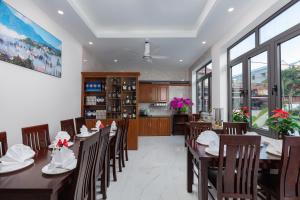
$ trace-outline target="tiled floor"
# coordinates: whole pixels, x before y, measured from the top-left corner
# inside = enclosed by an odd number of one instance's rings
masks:
[[[108,190],[108,200],[197,200],[197,185],[194,185],[193,193],[187,193],[186,188],[186,150],[183,143],[184,139],[182,136],[171,136],[167,137],[139,137],[139,151],[131,151],[129,155],[129,160],[122,172],[117,174],[118,182],[112,182]]]

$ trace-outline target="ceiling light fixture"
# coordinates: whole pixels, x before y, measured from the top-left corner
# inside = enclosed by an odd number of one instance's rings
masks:
[[[56,11],[59,13],[57,14],[64,15],[64,12],[61,10]]]
[[[206,41],[202,41],[202,44],[206,44]]]
[[[93,42],[89,42],[89,45],[93,45]]]
[[[119,61],[116,59],[114,59],[114,62],[117,63]]]
[[[183,62],[183,59],[180,59],[179,62]]]
[[[231,7],[229,9],[228,7],[228,12],[233,12],[235,10],[233,9],[235,8]]]
[[[84,59],[83,62],[88,62],[88,60],[86,59]]]

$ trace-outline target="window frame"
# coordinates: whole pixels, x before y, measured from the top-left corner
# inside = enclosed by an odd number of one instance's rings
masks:
[[[300,35],[300,23],[290,28],[268,40],[261,44],[260,43],[260,38],[259,31],[261,27],[262,27],[282,13],[292,6],[300,0],[292,0],[272,15],[241,38],[229,47],[227,49],[227,63],[228,91],[228,119],[232,122],[232,84],[231,75],[232,77],[231,68],[238,64],[242,62],[243,68],[243,75],[244,83],[243,81],[244,95],[244,106],[250,106],[250,95],[251,89],[250,91],[251,84],[250,86],[251,79],[249,71],[249,58],[250,58],[263,52],[266,51],[268,52],[268,75],[269,103],[269,116],[272,110],[276,108],[281,107],[282,103],[281,94],[281,76],[280,69],[281,65],[280,60],[280,44],[283,43]],[[247,52],[232,60],[230,60],[230,50],[242,41],[255,32],[255,48]],[[255,131],[261,134],[270,136],[277,137],[277,135],[274,131],[268,130],[257,129],[250,127],[250,130]],[[277,87],[277,91],[275,91],[275,87]]]
[[[212,72],[207,73],[207,65],[208,67],[211,63],[212,65],[212,61],[210,60],[196,71],[196,112],[203,112],[204,105],[203,101],[204,93],[204,82],[207,78],[208,80],[208,110],[211,110],[211,94],[212,76]],[[201,83],[201,91],[202,89],[201,96],[202,101],[201,104],[201,111],[199,108],[199,83]],[[197,75],[200,70],[202,70],[205,69],[205,74],[200,78],[199,79]]]

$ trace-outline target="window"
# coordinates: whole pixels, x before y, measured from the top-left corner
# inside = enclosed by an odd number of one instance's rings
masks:
[[[209,62],[198,70],[196,73],[197,79],[196,93],[197,97],[196,108],[197,106],[197,112],[203,111],[204,112],[209,112],[211,108],[211,78],[212,66],[212,62]]]
[[[250,127],[256,131],[265,134],[275,133],[266,125],[266,121],[272,113],[273,109],[281,108],[297,116],[300,116],[300,11],[300,0],[293,0],[287,5],[249,33],[238,44],[228,48],[228,53],[230,57],[228,61],[230,79],[229,90],[231,92],[229,96],[230,107],[229,119],[232,119],[232,111],[240,108],[244,106],[248,107],[250,112]],[[260,42],[255,43],[255,38],[259,38]]]
[[[232,60],[238,57],[254,48],[255,48],[255,34],[253,33],[242,41],[240,42],[232,48],[230,50],[230,60]]]

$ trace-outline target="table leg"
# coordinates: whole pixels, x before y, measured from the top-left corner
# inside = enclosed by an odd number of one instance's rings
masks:
[[[193,178],[193,161],[192,163],[193,155],[191,153],[189,148],[187,148],[187,190],[190,194],[192,192]]]
[[[205,160],[201,160],[199,163],[198,176],[198,199],[201,200],[207,200],[208,198],[208,161]]]

